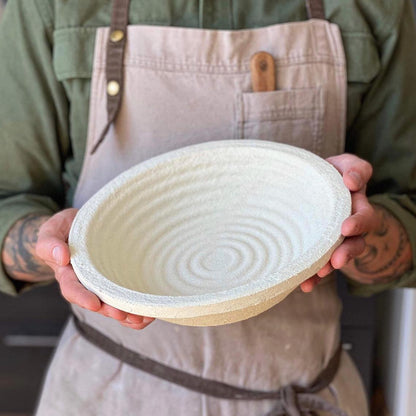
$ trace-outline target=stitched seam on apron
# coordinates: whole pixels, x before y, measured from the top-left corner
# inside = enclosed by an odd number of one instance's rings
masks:
[[[242,93],[237,93],[234,102],[236,103],[235,108],[235,113],[236,139],[242,140],[244,137],[243,131],[244,121],[244,101],[242,95]]]
[[[134,67],[141,66],[147,68],[152,68],[156,70],[162,70],[174,72],[191,72],[195,71],[200,72],[202,71],[220,73],[246,73],[250,72],[249,65],[249,61],[245,60],[238,65],[227,65],[204,63],[180,62],[175,62],[167,60],[153,58],[139,57],[133,59],[129,58],[124,62],[123,66],[126,67],[130,66]],[[275,60],[278,67],[293,66],[298,66],[316,64],[327,64],[335,67],[339,66],[343,66],[343,63],[336,60],[317,57],[313,55],[305,55],[301,56]],[[105,68],[105,64],[102,60],[96,64],[96,68]]]
[[[323,119],[322,115],[315,117],[317,113],[319,114],[319,110],[315,111],[311,110],[310,112],[297,112],[296,110],[292,110],[288,109],[288,111],[282,112],[277,111],[275,112],[261,112],[252,114],[244,120],[244,124],[250,124],[255,123],[263,121],[271,121],[298,120],[296,119],[302,120],[317,119],[315,118]]]
[[[323,135],[325,120],[326,120],[325,116],[326,112],[326,101],[327,103],[326,96],[327,92],[326,88],[321,87],[318,94],[315,97],[315,105],[320,109],[319,118],[320,119],[316,118],[315,123],[314,149],[315,153],[316,152],[323,148],[325,144],[324,143],[324,139]]]

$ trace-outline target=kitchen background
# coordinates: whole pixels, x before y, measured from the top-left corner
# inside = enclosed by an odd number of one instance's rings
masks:
[[[344,302],[344,309],[342,317],[342,333],[343,347],[350,352],[363,377],[369,397],[373,402],[373,416],[416,416],[416,335],[416,290],[410,289],[398,290],[368,299],[354,298],[348,294],[343,280],[339,277],[339,290]],[[15,298],[0,294],[0,416],[28,416],[32,414],[47,366],[63,326],[69,314],[69,308],[60,295],[57,284],[39,288]],[[0,0],[0,19],[4,1]],[[413,1],[416,8],[416,0]]]

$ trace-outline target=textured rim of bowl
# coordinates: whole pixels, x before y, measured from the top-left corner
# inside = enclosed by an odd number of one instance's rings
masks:
[[[71,263],[78,278],[85,287],[94,293],[103,301],[113,306],[128,312],[163,318],[188,318],[241,309],[247,306],[258,304],[279,293],[290,292],[303,281],[317,272],[329,259],[330,255],[343,239],[340,233],[341,223],[351,214],[351,197],[338,171],[330,164],[318,156],[308,151],[285,144],[261,140],[228,140],[210,142],[189,146],[154,157],[125,171],[111,181],[88,200],[75,216],[69,235],[69,243],[71,254]],[[198,152],[229,147],[252,147],[287,153],[297,157],[327,178],[335,193],[343,196],[335,205],[333,212],[329,213],[332,217],[331,226],[327,227],[321,235],[319,243],[304,253],[301,264],[291,263],[277,274],[272,274],[235,288],[205,294],[178,296],[156,295],[138,292],[121,286],[113,282],[96,270],[90,257],[85,238],[76,238],[80,235],[87,235],[89,224],[97,209],[111,196],[107,191],[119,188],[135,178],[138,174],[179,157],[187,156]],[[319,253],[325,253],[324,257]]]

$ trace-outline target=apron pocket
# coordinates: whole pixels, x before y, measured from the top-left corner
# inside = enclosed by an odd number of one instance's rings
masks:
[[[311,151],[318,154],[322,147],[323,139],[322,135],[325,105],[325,90],[322,86],[316,88],[307,88],[261,92],[240,93],[237,98],[237,128],[240,139],[246,139],[267,140],[294,145]]]

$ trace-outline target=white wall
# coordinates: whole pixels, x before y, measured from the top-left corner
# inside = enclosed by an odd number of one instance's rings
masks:
[[[387,405],[393,416],[416,416],[416,289],[400,289],[386,293],[380,303],[382,307],[379,324],[379,356],[381,368],[381,379],[386,397]]]

